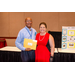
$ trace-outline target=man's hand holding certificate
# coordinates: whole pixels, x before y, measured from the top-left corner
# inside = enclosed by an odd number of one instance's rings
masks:
[[[24,47],[26,48],[25,51],[36,50],[37,42],[37,40],[27,39],[25,37],[24,42]]]

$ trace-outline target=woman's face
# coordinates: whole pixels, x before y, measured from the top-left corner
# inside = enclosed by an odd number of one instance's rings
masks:
[[[44,24],[41,24],[40,27],[40,33],[45,33],[46,32],[46,28]]]

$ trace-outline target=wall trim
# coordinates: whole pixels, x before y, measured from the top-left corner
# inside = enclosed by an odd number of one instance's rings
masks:
[[[9,39],[16,39],[18,37],[0,37],[0,38]]]

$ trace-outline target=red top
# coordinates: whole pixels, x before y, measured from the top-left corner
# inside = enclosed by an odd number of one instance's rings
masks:
[[[47,33],[45,35],[41,36],[39,32],[36,36],[37,43],[37,47],[35,51],[35,61],[38,62],[49,62],[50,56],[50,52],[47,47],[48,46],[46,46],[49,40],[49,35],[51,34]]]

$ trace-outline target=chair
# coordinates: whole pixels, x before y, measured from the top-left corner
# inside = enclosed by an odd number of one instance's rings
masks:
[[[0,38],[0,48],[7,46],[6,40],[4,38]]]

